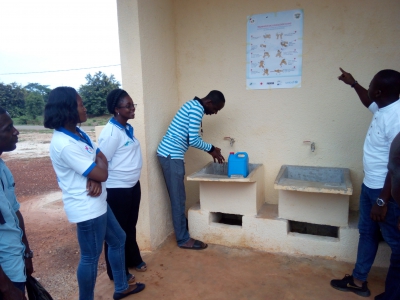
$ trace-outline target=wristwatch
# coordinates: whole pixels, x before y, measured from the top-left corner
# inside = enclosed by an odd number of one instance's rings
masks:
[[[33,258],[33,252],[31,249],[29,252],[25,252],[24,254],[24,258]]]
[[[383,199],[379,198],[377,198],[376,203],[378,206],[383,207],[386,203]]]

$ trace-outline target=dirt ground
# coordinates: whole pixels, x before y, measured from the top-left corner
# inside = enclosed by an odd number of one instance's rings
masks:
[[[73,299],[77,294],[77,288],[76,271],[79,259],[79,247],[77,241],[75,224],[69,223],[64,212],[60,192],[48,153],[49,144],[51,139],[51,132],[28,132],[20,131],[19,142],[15,151],[1,154],[1,157],[13,173],[17,198],[21,205],[20,211],[23,215],[29,243],[34,252],[33,262],[35,271],[32,275],[38,279],[49,292],[55,300],[66,299]],[[105,271],[104,255],[99,260],[98,275]],[[94,137],[94,131],[88,134]]]

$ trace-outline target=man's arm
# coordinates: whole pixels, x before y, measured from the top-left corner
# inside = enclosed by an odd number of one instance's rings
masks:
[[[1,266],[0,267],[0,295],[4,296],[3,297],[3,300],[26,300],[24,293],[14,286],[14,285],[8,277],[4,272]]]
[[[354,88],[358,95],[363,105],[368,108],[368,107],[374,102],[370,100],[368,95],[368,91],[357,82],[350,73],[345,72],[342,68],[339,68],[342,73],[338,78],[338,79],[342,81],[346,84],[349,85],[353,88]]]
[[[24,220],[22,215],[19,210],[16,213],[17,216],[19,221],[19,226],[23,232],[22,241],[24,243],[25,247],[25,253],[30,253],[31,250],[29,244],[26,233],[24,224]],[[32,258],[25,258],[25,263],[27,275],[31,275],[32,274],[34,270],[33,269]]]

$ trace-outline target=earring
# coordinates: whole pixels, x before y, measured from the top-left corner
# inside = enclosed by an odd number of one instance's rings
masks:
[[[120,115],[120,113],[118,111],[118,115]]]

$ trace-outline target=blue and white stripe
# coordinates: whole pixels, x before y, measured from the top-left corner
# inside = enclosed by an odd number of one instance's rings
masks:
[[[198,100],[192,100],[185,103],[176,114],[171,123],[157,150],[157,154],[166,157],[170,155],[172,159],[183,159],[186,152],[190,146],[201,150],[208,151],[212,149],[212,145],[203,141],[199,134],[201,122],[204,115],[204,108]]]

